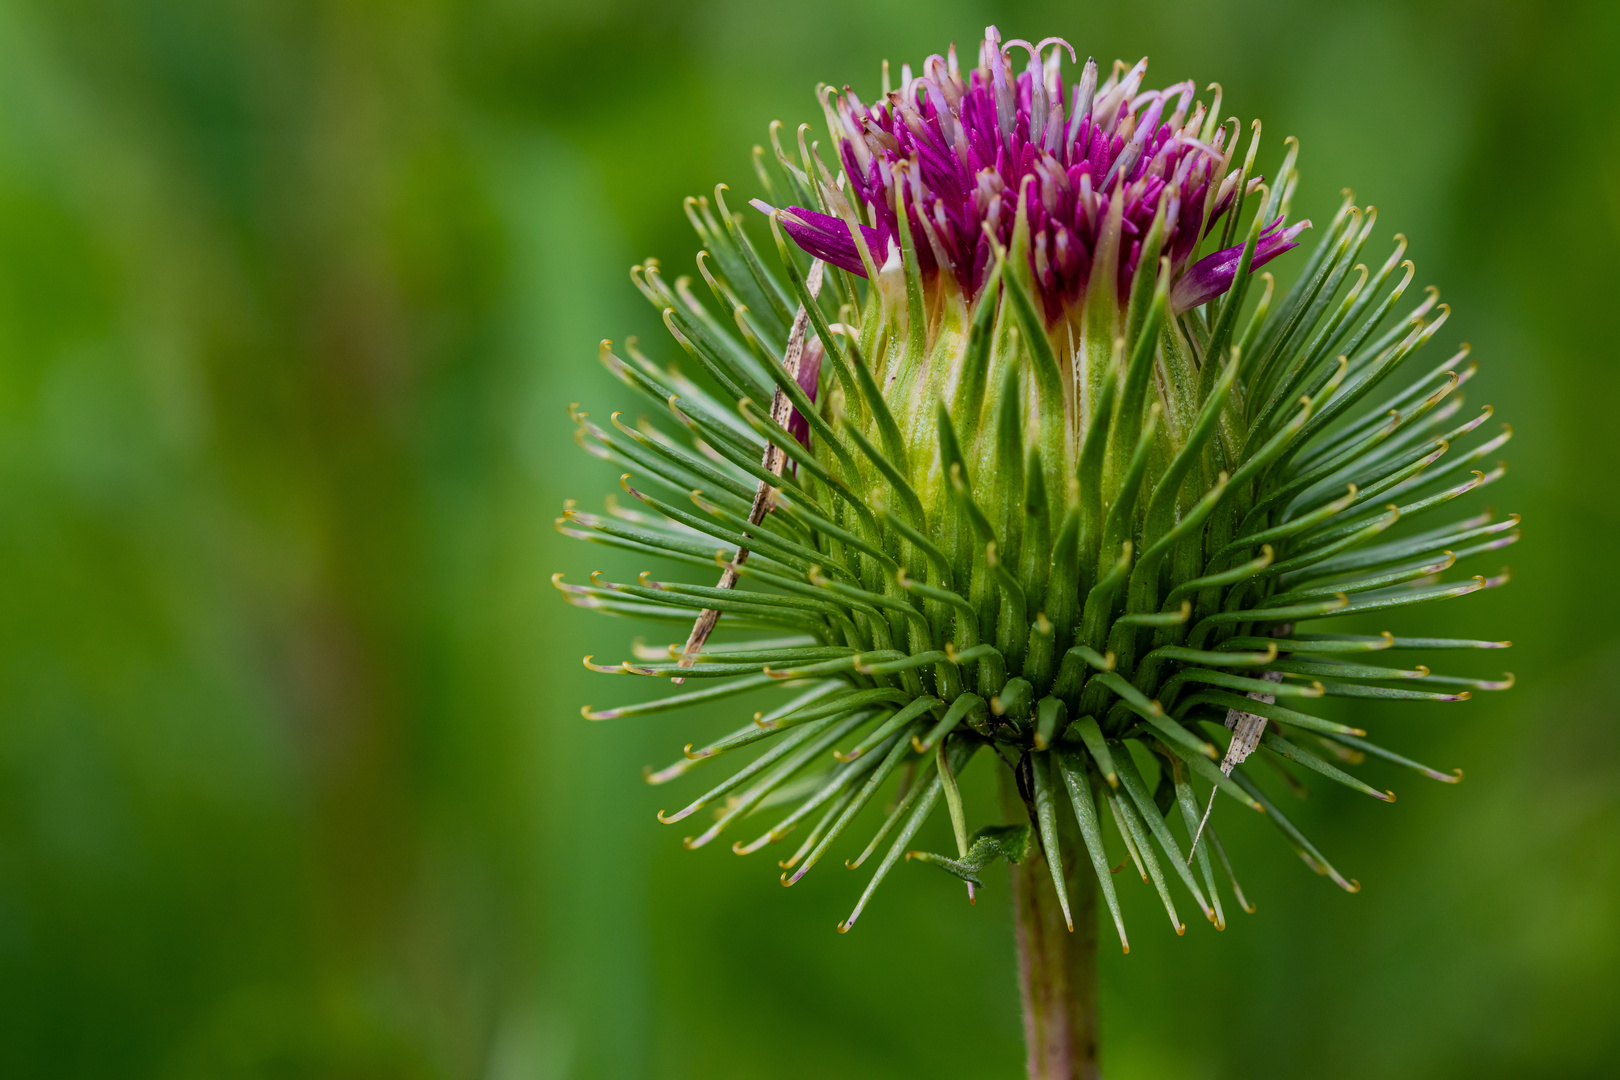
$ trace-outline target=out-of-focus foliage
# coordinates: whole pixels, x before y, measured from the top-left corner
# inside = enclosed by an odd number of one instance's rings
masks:
[[[550,527],[562,499],[605,489],[612,477],[573,448],[568,401],[604,412],[626,402],[594,360],[598,338],[659,334],[624,271],[647,253],[684,268],[694,249],[678,200],[723,179],[750,190],[748,151],[771,119],[814,119],[818,78],[874,85],[881,57],[919,59],[942,38],[1059,33],[1101,57],[1151,55],[1164,76],[1222,80],[1229,108],[1303,140],[1298,214],[1325,220],[1345,183],[1412,239],[1421,282],[1439,283],[1484,365],[1473,399],[1503,404],[1520,432],[1497,503],[1526,515],[1513,589],[1482,594],[1447,632],[1509,633],[1520,688],[1453,712],[1392,715],[1414,757],[1468,771],[1458,788],[1402,783],[1399,812],[1318,785],[1295,813],[1367,888],[1354,897],[1325,886],[1258,828],[1231,836],[1259,911],[1219,935],[1153,936],[1103,966],[1109,1076],[1583,1077],[1612,1070],[1620,940],[1620,588],[1609,571],[1620,514],[1613,258],[1620,231],[1620,111],[1609,83],[1620,54],[1620,19],[1606,4],[1163,2],[1104,10],[1063,5],[742,4],[9,0],[0,12],[0,1075],[24,1077],[769,1077],[1010,1075],[1020,1057],[1005,889],[993,883],[973,910],[945,875],[903,872],[854,935],[831,932],[856,883],[832,873],[787,892],[726,851],[682,852],[636,774],[679,748],[663,719],[586,724],[583,652],[617,652],[622,629],[565,608],[546,576],[597,568]],[[1149,912],[1152,892],[1127,885],[1124,903]]]

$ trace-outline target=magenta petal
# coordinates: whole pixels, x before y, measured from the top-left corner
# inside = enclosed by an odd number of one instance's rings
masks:
[[[1206,303],[1226,292],[1235,280],[1244,245],[1237,245],[1213,253],[1190,267],[1171,289],[1169,300],[1172,311],[1178,314]],[[1252,267],[1257,269],[1279,255],[1297,246],[1296,237],[1312,223],[1307,219],[1281,230],[1281,217],[1267,227],[1258,240]]]
[[[797,381],[800,387],[813,403],[817,397],[819,373],[823,357],[823,347],[819,339],[813,339],[805,344],[800,360]],[[790,434],[808,449],[810,436],[808,422],[795,407],[790,415],[787,428]]]
[[[814,257],[862,277],[866,274],[860,255],[845,223],[838,218],[799,207],[789,207],[781,211],[780,220],[786,232],[796,245]],[[861,230],[869,252],[881,251],[879,230],[862,225]],[[751,204],[768,215],[775,209],[757,199]]]

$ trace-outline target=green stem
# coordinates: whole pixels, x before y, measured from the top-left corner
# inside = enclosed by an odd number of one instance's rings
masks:
[[[1019,979],[1030,1080],[1099,1080],[1096,957],[1097,953],[1096,882],[1088,870],[1068,858],[1058,872],[1064,873],[1074,924],[1073,932],[1067,928],[1046,859],[1037,852],[1021,863],[1010,866]],[[1010,772],[1003,772],[1003,803],[1012,821],[1028,817]],[[1069,853],[1085,850],[1078,842],[1064,845]]]

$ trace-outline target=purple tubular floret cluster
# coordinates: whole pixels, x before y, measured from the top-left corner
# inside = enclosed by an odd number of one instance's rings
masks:
[[[1061,54],[1074,51],[1060,39],[1002,44],[993,26],[981,46],[979,66],[961,75],[953,46],[947,59],[936,54],[883,101],[868,108],[846,87],[834,103],[841,159],[853,197],[868,209],[875,226],[859,225],[868,255],[879,268],[902,248],[896,202],[903,208],[923,277],[948,273],[970,300],[983,286],[994,258],[989,236],[1010,245],[1021,198],[1030,225],[1030,266],[1048,323],[1057,321],[1093,284],[1093,265],[1102,257],[1115,265],[1117,296],[1128,296],[1147,233],[1163,199],[1165,210],[1162,256],[1170,259],[1177,311],[1206,302],[1231,286],[1242,245],[1216,252],[1187,268],[1193,249],[1234,203],[1236,173],[1222,168],[1230,151],[1222,128],[1211,143],[1202,140],[1203,106],[1188,120],[1196,87],[1190,80],[1159,90],[1141,90],[1146,60],[1099,88],[1095,63],[1088,60],[1078,84],[1063,85]],[[781,217],[786,232],[808,253],[864,277],[866,265],[845,221],[813,210],[790,206]],[[1267,227],[1254,254],[1256,268],[1295,245],[1295,238],[1309,221],[1283,228],[1280,219]],[[1014,47],[1029,52],[1028,70],[1014,76],[1009,65]],[[1116,254],[1109,258],[1111,210],[1119,212]]]

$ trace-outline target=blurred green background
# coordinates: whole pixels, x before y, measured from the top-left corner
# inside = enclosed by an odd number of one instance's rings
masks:
[[[1083,54],[1153,58],[1154,79],[1221,79],[1228,111],[1264,118],[1272,167],[1289,132],[1303,140],[1301,211],[1325,221],[1345,184],[1381,208],[1378,247],[1405,231],[1421,272],[1457,309],[1442,337],[1473,342],[1484,369],[1470,393],[1519,429],[1495,503],[1528,518],[1512,585],[1443,611],[1457,632],[1514,638],[1518,689],[1461,706],[1369,716],[1388,743],[1469,777],[1453,788],[1390,772],[1397,807],[1317,788],[1297,813],[1364,892],[1346,896],[1306,871],[1262,822],[1226,830],[1257,916],[1172,936],[1149,890],[1125,887],[1134,952],[1102,958],[1105,1064],[1110,1080],[1218,1077],[1604,1077],[1620,1071],[1620,675],[1614,253],[1620,225],[1620,10],[1606,2],[979,4],[406,0],[5,0],[0,3],[0,1074],[9,1077],[423,1077],[552,1078],[1015,1077],[1022,1068],[1006,891],[999,878],[972,910],[945,876],[914,868],[893,878],[855,934],[833,934],[859,883],[833,866],[784,892],[767,857],[685,851],[652,814],[683,794],[643,786],[638,771],[734,720],[723,715],[586,724],[578,706],[624,693],[580,668],[585,651],[619,657],[635,628],[566,608],[547,576],[621,565],[552,531],[564,497],[597,504],[614,471],[575,450],[565,406],[639,408],[595,363],[597,340],[638,334],[659,357],[671,351],[625,270],[649,253],[684,271],[696,249],[679,201],[724,179],[753,194],[748,152],[772,119],[816,121],[815,81],[850,81],[871,98],[881,57],[917,60],[996,21],[1008,36],[1066,35]]]

